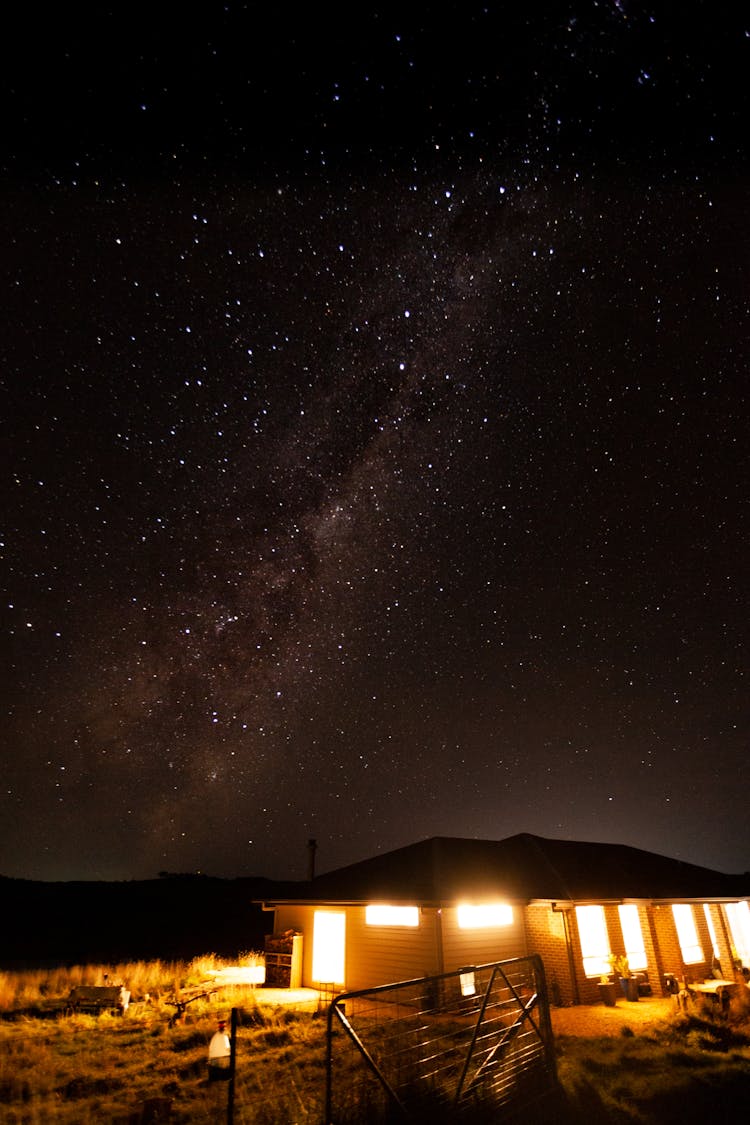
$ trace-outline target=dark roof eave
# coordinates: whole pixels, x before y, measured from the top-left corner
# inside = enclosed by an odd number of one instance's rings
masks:
[[[262,906],[267,909],[284,905],[317,906],[325,905],[348,906],[367,905],[366,900],[344,899],[304,898],[300,896],[285,898],[277,897],[260,900],[253,900],[254,903]]]
[[[638,897],[583,896],[573,899],[560,896],[556,898],[545,898],[539,897],[523,899],[505,896],[503,901],[514,906],[549,905],[564,904],[570,908],[587,905],[617,905],[636,902],[656,906],[666,906],[682,903],[700,904],[705,903],[722,904],[748,900],[742,896],[714,896],[708,895],[692,896]],[[266,910],[285,905],[314,906],[367,906],[373,902],[373,898],[341,898],[325,897],[305,898],[301,896],[279,897],[252,900],[254,904],[260,905]],[[440,909],[455,906],[459,900],[455,898],[436,900],[427,900],[390,897],[389,902],[393,905],[416,905],[421,909]]]
[[[709,895],[695,896],[684,896],[661,897],[650,900],[653,906],[667,906],[679,904],[691,904],[696,905],[713,903],[716,904],[729,904],[744,901],[748,901],[746,897],[739,895],[733,895],[713,896]]]
[[[267,909],[283,905],[318,906],[366,906],[378,901],[385,901],[384,898],[371,897],[362,899],[325,897],[307,898],[296,897],[287,898],[277,897],[258,900],[252,900],[255,904],[260,905]],[[390,896],[387,900],[390,905],[402,905],[417,906],[421,909],[440,909],[456,906],[460,900],[455,898],[436,900],[421,899],[417,897],[410,898]],[[550,902],[551,900],[516,899],[505,896],[502,902],[515,906],[527,906],[533,901],[539,901]],[[471,896],[464,896],[467,901],[471,901]]]

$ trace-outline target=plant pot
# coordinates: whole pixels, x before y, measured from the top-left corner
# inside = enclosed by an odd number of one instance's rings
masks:
[[[616,999],[617,995],[615,983],[603,983],[599,982],[598,986],[600,997],[604,1005],[610,1007],[616,1006]]]
[[[629,978],[620,978],[620,985],[624,998],[629,1001],[638,1001],[639,995],[638,982],[634,976]]]

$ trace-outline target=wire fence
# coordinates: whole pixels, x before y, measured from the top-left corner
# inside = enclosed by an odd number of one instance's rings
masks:
[[[541,959],[536,956],[466,968],[450,973],[338,996],[329,1009],[326,1072],[326,1125],[343,1125],[397,1121],[497,1120],[498,1109],[521,1109],[552,1091],[557,1081],[546,983]]]
[[[0,1030],[0,1119],[27,1125],[86,1125],[173,1122],[228,1122],[238,1125],[369,1125],[389,1121],[498,1121],[497,1107],[512,1107],[535,1099],[554,1083],[554,1056],[543,970],[537,957],[463,969],[459,972],[338,996],[327,1005],[321,997],[309,1010],[268,1009],[253,1002],[231,1009],[234,1038],[232,1081],[210,1081],[208,1058],[217,1023],[189,1010],[177,1024],[163,1014],[147,1018],[76,1016],[10,1022]]]

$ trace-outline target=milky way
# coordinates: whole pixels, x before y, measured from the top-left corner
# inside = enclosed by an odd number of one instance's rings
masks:
[[[6,167],[5,508],[5,722],[0,871],[14,876],[124,878],[173,871],[301,876],[310,835],[326,868],[428,835],[503,836],[516,832],[629,842],[727,870],[747,867],[750,843],[740,774],[746,747],[746,544],[747,178],[732,85],[705,87],[721,60],[745,51],[743,29],[725,26],[710,43],[618,4],[519,21],[491,56],[472,8],[452,57],[449,30],[378,18],[375,44],[353,35],[303,68],[299,31],[292,37],[294,122],[269,64],[255,90],[264,124],[234,106],[245,72],[210,70],[202,102],[162,43],[147,74],[109,87],[98,67],[71,88],[63,112],[25,102],[17,72],[13,105],[41,129],[27,137],[20,125]],[[90,89],[101,90],[118,132],[75,113]],[[238,51],[218,22],[194,49],[218,57]],[[132,123],[170,91],[173,102],[145,127]],[[459,67],[443,89],[437,43]],[[120,59],[151,58],[123,39]],[[198,120],[186,121],[177,92],[186,92]]]

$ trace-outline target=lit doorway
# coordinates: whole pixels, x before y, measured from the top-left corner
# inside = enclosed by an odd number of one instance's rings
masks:
[[[313,935],[312,977],[313,984],[326,983],[343,986],[345,977],[345,913],[316,910],[314,914]]]

